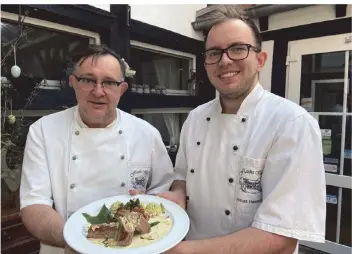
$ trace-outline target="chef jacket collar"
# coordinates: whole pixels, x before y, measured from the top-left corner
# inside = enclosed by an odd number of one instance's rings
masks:
[[[78,108],[79,110],[79,106],[76,106],[75,115],[75,119],[79,127],[84,128],[89,128],[83,121],[81,117]],[[117,116],[115,120],[105,128],[110,128],[116,125],[119,121],[119,118],[120,120],[118,109],[117,112]]]
[[[259,82],[258,82],[254,88],[250,93],[244,100],[241,105],[236,115],[236,116],[241,117],[245,117],[250,114],[253,110],[255,110],[255,107],[259,101],[260,101],[263,96],[265,91]],[[219,96],[216,101],[216,108],[215,113],[217,114],[221,114],[222,112],[222,108]],[[255,116],[255,111],[254,113]]]

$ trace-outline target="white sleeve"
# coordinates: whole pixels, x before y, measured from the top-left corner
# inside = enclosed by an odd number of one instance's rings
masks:
[[[51,206],[53,205],[51,183],[45,150],[44,145],[42,132],[41,127],[41,122],[37,121],[30,126],[26,142],[24,153],[24,157],[22,167],[22,171],[20,191],[20,203],[21,209],[27,206],[34,204],[43,204]]]
[[[257,211],[252,226],[259,229],[300,240],[320,242],[324,242],[325,238],[326,198],[326,191],[325,172],[323,162],[322,139],[320,129],[315,119],[307,113],[296,118],[283,126],[279,132],[267,157],[262,177],[262,187],[263,201]]]
[[[181,180],[186,181],[187,171],[188,167],[187,158],[186,145],[187,147],[187,137],[189,125],[189,123],[191,120],[191,116],[192,112],[191,112],[184,123],[181,130],[180,137],[180,145],[177,154],[176,158],[175,165],[176,180]]]
[[[154,143],[152,153],[152,166],[147,188],[147,194],[155,194],[161,192],[168,191],[171,185],[175,178],[175,175],[173,171],[173,165],[165,146],[162,140],[160,133],[155,129],[155,135],[153,135]]]

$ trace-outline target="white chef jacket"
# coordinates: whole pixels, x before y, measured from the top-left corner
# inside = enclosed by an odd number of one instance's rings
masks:
[[[20,193],[21,209],[32,204],[43,204],[51,206],[55,205],[55,210],[66,219],[78,209],[96,200],[121,194],[128,194],[129,189],[143,190],[150,194],[168,190],[174,179],[173,166],[159,133],[154,127],[145,121],[117,109],[117,119],[106,128],[87,128],[79,116],[77,106],[60,112],[42,117],[30,126],[24,155]],[[62,254],[64,249],[43,245],[40,254]]]
[[[175,170],[178,174],[178,179],[186,181],[188,202],[187,209],[192,224],[186,239],[203,239],[227,235],[251,226],[266,231],[300,240],[324,242],[325,235],[326,191],[321,132],[317,122],[307,111],[290,101],[266,91],[258,83],[242,104],[237,114],[223,114],[219,97],[191,111],[182,129],[180,147],[176,160]]]

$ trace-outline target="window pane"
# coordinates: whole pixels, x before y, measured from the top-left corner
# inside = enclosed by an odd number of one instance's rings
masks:
[[[43,28],[26,25],[23,28],[23,33],[26,34],[19,42],[16,49],[16,60],[17,64],[21,69],[21,76],[32,76],[37,79],[59,80],[63,77],[65,64],[67,57],[71,52],[89,44],[89,38],[82,37],[77,35],[73,35]],[[2,59],[4,58],[5,54],[11,50],[13,40],[17,38],[19,30],[17,23],[12,23],[1,21],[1,36],[2,46]],[[5,64],[2,68],[2,76],[6,75],[10,75],[11,68],[14,64],[14,57],[12,51],[10,56],[6,58]]]
[[[323,148],[324,162],[325,170],[326,172],[338,174],[340,166],[341,145],[342,123],[342,116],[331,116],[319,115],[319,125],[322,133],[323,141],[322,139],[323,144]]]
[[[331,242],[336,242],[336,234],[337,220],[337,216],[338,204],[337,206],[338,200],[338,187],[332,186],[327,185],[326,190],[327,199],[326,200],[326,206],[327,210],[326,217],[326,240],[333,241]]]
[[[347,114],[346,119],[345,138],[345,150],[343,151],[344,155],[344,169],[343,174],[347,176],[352,176],[351,167],[352,169],[352,138],[351,134],[352,130],[352,116]]]
[[[6,82],[11,88],[7,93],[7,98],[10,98],[12,103],[12,109],[23,109],[26,104],[26,109],[62,109],[62,105],[73,106],[76,102],[73,89],[68,87],[68,74],[71,70],[66,68],[68,57],[72,52],[88,45],[91,39],[77,35],[55,31],[50,29],[42,28],[31,25],[23,25],[23,35],[18,42],[16,49],[16,64],[21,68],[21,75],[17,78],[13,78],[11,74],[11,69],[14,64],[14,56],[12,48],[13,42],[17,39],[19,30],[17,23],[1,21],[1,33],[2,47],[1,56],[4,63],[1,67],[2,76]],[[38,88],[40,83],[46,88],[56,88],[54,89],[33,89]],[[1,92],[3,97],[5,92]]]
[[[352,246],[351,223],[351,212],[352,214],[351,207],[351,189],[347,189],[343,188],[342,191],[341,217],[340,236],[340,244],[346,245],[348,246]]]
[[[302,58],[302,69],[300,97],[300,105],[309,111],[314,112],[342,112],[343,110],[344,75],[345,65],[345,51],[340,52],[324,53],[319,54],[303,55]]]
[[[132,47],[131,50],[131,68],[136,70],[135,84],[138,86],[135,90],[139,93],[157,93],[157,89],[169,89],[164,93],[171,94],[178,92],[172,90],[189,90],[188,81],[190,78],[190,60],[183,58],[176,57],[165,54],[139,49]]]
[[[179,141],[181,129],[184,122],[188,114],[174,113],[150,113],[146,114],[139,114],[135,116],[145,120],[158,129],[161,135],[163,141],[166,146],[170,146],[174,145],[179,146]]]

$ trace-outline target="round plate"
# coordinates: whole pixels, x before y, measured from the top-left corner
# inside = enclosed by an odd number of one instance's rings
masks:
[[[154,254],[161,253],[175,246],[185,237],[189,230],[190,222],[188,215],[182,208],[175,203],[160,197],[152,195],[137,195],[133,196],[127,195],[120,195],[96,201],[89,204],[78,210],[69,218],[64,227],[64,237],[67,244],[76,251],[83,254],[97,253],[102,254],[116,254],[120,253],[129,254],[135,253],[142,254]],[[159,204],[162,203],[166,211],[170,216],[173,222],[173,225],[168,234],[157,241],[145,246],[136,248],[109,248],[91,242],[86,238],[87,234],[87,229],[89,224],[82,214],[83,213],[87,213],[93,216],[97,215],[104,204],[109,208],[111,204],[117,201],[125,203],[131,199],[135,199],[139,198],[140,201],[145,204],[152,202]]]

